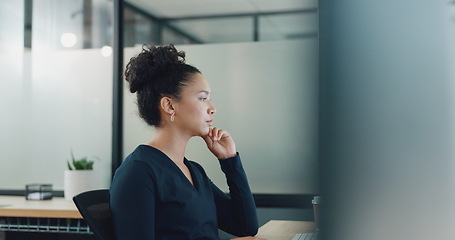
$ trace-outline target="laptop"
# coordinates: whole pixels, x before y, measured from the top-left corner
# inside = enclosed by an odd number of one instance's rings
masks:
[[[321,239],[319,237],[319,233],[317,232],[313,233],[299,233],[295,235],[294,236],[291,240],[317,240]]]

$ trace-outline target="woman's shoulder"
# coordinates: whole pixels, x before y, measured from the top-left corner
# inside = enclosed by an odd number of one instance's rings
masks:
[[[160,168],[163,164],[163,160],[166,156],[159,150],[147,145],[139,145],[126,157],[120,166],[118,170],[123,169],[142,167],[155,168]]]
[[[128,155],[125,159],[125,161],[131,159],[130,161],[136,161],[143,162],[149,165],[151,165],[159,163],[161,161],[156,161],[156,159],[162,159],[166,158],[166,155],[159,150],[155,148],[148,145],[138,145],[135,150]]]
[[[126,179],[131,179],[131,176],[146,178],[150,177],[155,178],[155,175],[159,174],[162,170],[165,164],[163,164],[163,157],[158,150],[152,147],[145,145],[139,145],[136,149],[129,154],[115,172],[114,177],[114,181],[122,181]]]

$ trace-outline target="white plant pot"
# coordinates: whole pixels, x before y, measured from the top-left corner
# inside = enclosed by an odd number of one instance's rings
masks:
[[[96,189],[98,187],[96,175],[94,170],[65,170],[64,175],[64,195],[66,200],[72,200],[73,196],[83,192]]]

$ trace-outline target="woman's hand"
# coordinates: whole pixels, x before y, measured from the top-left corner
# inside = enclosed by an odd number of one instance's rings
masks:
[[[219,159],[226,159],[237,155],[235,144],[232,138],[229,133],[225,130],[219,129],[215,127],[210,129],[208,134],[202,137],[205,141],[210,151]]]

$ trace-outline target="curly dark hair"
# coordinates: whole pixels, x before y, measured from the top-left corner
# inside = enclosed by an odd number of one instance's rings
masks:
[[[198,69],[185,63],[185,53],[176,49],[173,44],[162,46],[144,45],[140,54],[130,59],[125,71],[125,78],[129,85],[130,91],[137,94],[137,102],[140,116],[151,126],[160,126],[161,120],[159,107],[161,98],[166,96],[179,100],[182,89],[189,84],[191,74],[200,73]]]

